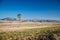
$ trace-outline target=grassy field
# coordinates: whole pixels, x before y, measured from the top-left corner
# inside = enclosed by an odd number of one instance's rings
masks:
[[[23,30],[25,31],[20,31],[8,32],[0,32],[0,40],[41,40],[40,38],[42,38],[42,40],[48,40],[49,40],[49,38],[49,34],[52,38],[50,40],[56,40],[60,40],[60,26],[55,26],[57,27],[53,27],[41,28],[29,29]],[[53,37],[53,35],[54,35],[54,36]],[[46,36],[47,36],[47,37],[46,38]],[[54,38],[55,38],[56,39],[54,39]]]
[[[60,22],[25,22],[17,23],[13,22],[11,23],[0,23],[0,40],[60,40]]]
[[[27,29],[29,29],[40,28],[51,27],[60,26],[60,22],[25,22],[17,23],[14,22],[10,23],[0,23],[0,32],[6,32],[10,31],[8,32],[13,31],[23,31]]]

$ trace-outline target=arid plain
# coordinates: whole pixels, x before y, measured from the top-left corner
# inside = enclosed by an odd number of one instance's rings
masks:
[[[40,28],[53,27],[60,26],[60,22],[20,22],[14,21],[12,22],[0,23],[0,32],[7,32],[12,31],[10,32],[17,31],[23,31],[27,29],[29,29]]]

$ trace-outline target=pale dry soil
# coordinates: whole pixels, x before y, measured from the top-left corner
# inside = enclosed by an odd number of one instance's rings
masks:
[[[4,32],[13,31],[11,32],[16,31],[23,31],[27,29],[29,29],[40,28],[53,27],[60,26],[60,22],[22,22],[18,23],[20,22],[15,23],[17,22],[13,22],[11,23],[0,23],[0,32]]]

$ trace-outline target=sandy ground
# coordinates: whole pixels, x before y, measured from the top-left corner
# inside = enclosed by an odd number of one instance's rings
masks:
[[[40,28],[51,27],[58,26],[56,25],[60,26],[60,23],[52,22],[42,22],[44,23],[36,22],[28,22],[16,23],[12,22],[14,23],[0,23],[0,32],[4,32],[13,31],[11,32],[16,31],[22,31],[28,29]]]

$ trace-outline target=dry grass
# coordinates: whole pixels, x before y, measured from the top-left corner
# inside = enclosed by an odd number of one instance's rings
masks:
[[[59,22],[10,22],[10,23],[8,22],[8,23],[0,23],[0,40],[29,40],[30,39],[30,40],[38,40],[40,38],[40,36],[45,35],[45,36],[42,37],[45,37],[50,35],[47,35],[48,33],[49,29],[52,33],[55,33],[53,34],[56,39],[56,40],[60,40],[60,23]],[[39,35],[41,35],[39,36]]]
[[[0,23],[0,32],[4,32],[13,31],[23,31],[27,29],[29,29],[40,28],[51,27],[60,26],[60,22],[13,22],[9,23]]]
[[[14,32],[0,32],[0,40],[29,40],[30,38],[31,40],[38,40],[40,37],[39,36],[43,36],[43,37],[49,36],[51,33],[54,33],[53,35],[54,35],[54,38],[56,38],[56,40],[59,40],[59,37],[60,37],[60,26],[57,26],[57,27],[52,27],[52,28],[50,27],[50,28],[34,28],[34,29],[28,29],[23,31],[14,31]],[[47,35],[48,33],[49,35]],[[43,36],[44,34],[45,36]],[[49,31],[51,31],[49,32]],[[50,33],[50,32],[52,32]],[[50,34],[49,33],[50,33]]]

